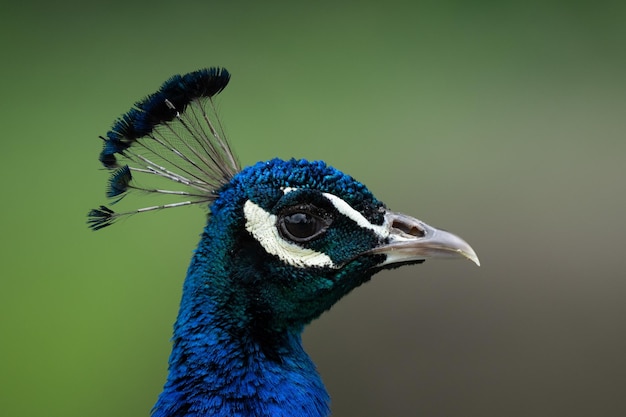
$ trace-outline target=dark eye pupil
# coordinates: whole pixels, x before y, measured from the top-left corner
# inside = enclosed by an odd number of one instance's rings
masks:
[[[312,205],[301,205],[288,208],[279,216],[278,227],[280,233],[283,238],[296,242],[306,242],[324,233],[331,223],[332,219],[326,212]]]
[[[294,237],[300,239],[305,239],[314,235],[321,229],[321,225],[317,218],[308,213],[297,212],[284,217],[284,228]]]

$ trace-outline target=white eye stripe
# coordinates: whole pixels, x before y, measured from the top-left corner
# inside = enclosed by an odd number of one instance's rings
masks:
[[[344,200],[330,193],[323,193],[324,196],[331,202],[338,212],[352,220],[361,228],[368,229],[373,231],[382,238],[385,238],[389,236],[389,229],[385,224],[381,225],[375,225],[370,222],[359,212],[353,208]]]
[[[266,252],[275,256],[292,266],[300,268],[317,267],[338,268],[327,255],[310,249],[304,248],[283,239],[279,234],[276,226],[277,222],[277,218],[274,214],[269,213],[253,202],[249,200],[244,205],[244,213],[246,220],[245,226],[247,231],[259,242]]]

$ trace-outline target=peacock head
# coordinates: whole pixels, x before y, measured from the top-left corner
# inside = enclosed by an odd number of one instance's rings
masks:
[[[245,168],[221,189],[211,209],[210,229],[217,228],[214,234],[229,242],[229,256],[237,260],[228,267],[237,271],[228,273],[234,287],[245,286],[247,292],[252,292],[256,310],[272,318],[273,326],[300,327],[318,316],[351,290],[370,279],[373,274],[382,269],[423,262],[428,258],[453,257],[467,258],[478,264],[478,259],[472,248],[457,236],[430,226],[412,217],[390,211],[360,182],[321,161],[275,159]]]
[[[221,298],[226,303],[233,297],[238,299],[233,308],[253,309],[240,315],[261,320],[264,328],[278,330],[303,326],[330,307],[340,298],[382,269],[423,262],[428,258],[466,258],[478,264],[478,258],[470,246],[457,236],[430,226],[412,217],[390,211],[361,183],[320,161],[274,159],[242,169],[228,144],[215,110],[214,97],[228,85],[230,75],[224,68],[210,68],[170,78],[154,93],[139,101],[116,121],[105,138],[100,160],[106,168],[112,171],[107,194],[114,205],[132,191],[182,197],[187,200],[117,213],[105,205],[90,211],[88,222],[92,229],[99,230],[110,225],[121,216],[194,204],[210,205],[211,214],[196,256],[190,267],[191,293],[197,293],[196,288],[208,285],[207,263],[211,263],[216,291],[231,294]],[[173,188],[165,189],[160,185],[145,185],[154,179],[167,181]],[[140,175],[145,181],[136,181]]]

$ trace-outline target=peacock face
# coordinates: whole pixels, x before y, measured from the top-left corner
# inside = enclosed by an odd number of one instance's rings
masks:
[[[384,204],[376,199],[365,186],[347,175],[318,161],[293,160],[287,161],[274,160],[264,163],[260,163],[244,171],[240,175],[245,200],[241,206],[245,229],[269,256],[286,265],[294,268],[339,270],[349,262],[382,243],[386,238],[384,228],[386,210]]]

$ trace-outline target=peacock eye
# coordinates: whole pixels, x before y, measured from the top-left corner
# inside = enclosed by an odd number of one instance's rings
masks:
[[[296,242],[306,242],[324,233],[330,225],[332,221],[329,215],[314,206],[308,205],[300,205],[291,207],[283,212],[279,217],[278,223],[280,234],[287,239]]]

